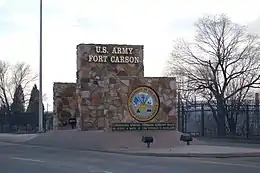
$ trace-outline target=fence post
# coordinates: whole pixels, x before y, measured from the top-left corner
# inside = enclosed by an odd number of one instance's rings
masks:
[[[204,115],[205,117],[204,112],[204,104],[202,104],[201,107],[201,136],[202,136],[206,135],[204,133],[205,129],[204,124],[205,126],[204,122],[205,124],[204,119]]]
[[[249,107],[250,106],[246,105],[246,138],[249,138],[249,133],[250,129],[249,124],[250,119],[249,118]]]
[[[181,123],[180,125],[181,119],[181,105],[180,92],[178,92],[178,101],[177,99],[178,103],[177,101],[178,107],[177,105],[178,111],[177,109],[178,119],[178,131],[181,131]]]
[[[182,131],[184,134],[185,130],[185,118],[186,120],[185,115],[185,111],[184,113],[185,109],[184,111],[184,105],[181,101],[181,107],[182,111],[181,109],[181,114],[182,120],[181,118],[182,122]]]
[[[259,108],[259,93],[255,93],[255,115],[254,115],[256,118],[256,131],[257,135],[260,135],[260,116],[259,111],[260,113]]]

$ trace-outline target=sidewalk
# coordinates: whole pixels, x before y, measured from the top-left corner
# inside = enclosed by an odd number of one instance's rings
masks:
[[[220,142],[235,143],[244,143],[249,144],[247,143],[254,144],[260,144],[260,137],[258,137],[252,138],[252,137],[247,139],[247,138],[231,137],[225,137],[227,138],[223,137],[224,138],[218,137],[198,137],[197,139],[201,141],[212,142]]]
[[[38,136],[38,134],[12,134],[0,133],[0,141],[3,142],[16,142],[20,143],[25,142],[34,138]]]
[[[260,149],[251,148],[233,147],[221,146],[199,145],[191,145],[189,146],[181,146],[173,148],[163,149],[154,149],[151,147],[150,149],[142,150],[124,150],[118,151],[120,150],[108,151],[109,152],[114,153],[131,155],[144,156],[167,157],[194,157],[215,158],[220,158],[241,157],[260,157]]]

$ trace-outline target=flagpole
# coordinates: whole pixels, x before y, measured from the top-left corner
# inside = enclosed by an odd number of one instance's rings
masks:
[[[42,97],[42,0],[40,0],[40,48],[39,65],[39,128],[39,132],[43,132],[43,114]]]

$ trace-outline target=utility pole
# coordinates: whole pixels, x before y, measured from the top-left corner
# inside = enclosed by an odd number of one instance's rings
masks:
[[[38,129],[40,133],[43,132],[43,113],[42,96],[42,0],[40,0],[40,48],[39,65],[39,129]]]

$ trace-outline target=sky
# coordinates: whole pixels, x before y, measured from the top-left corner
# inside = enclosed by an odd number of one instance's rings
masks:
[[[224,13],[228,15],[232,21],[240,24],[247,25],[251,31],[260,34],[260,12],[259,8],[260,4],[260,0],[220,0],[216,1],[210,0],[103,0],[43,0],[43,92],[46,96],[44,105],[49,104],[49,110],[52,109],[53,98],[52,90],[53,82],[76,82],[76,45],[83,43],[112,44],[133,44],[144,45],[144,58],[145,76],[162,76],[164,67],[172,49],[174,39],[179,38],[192,39],[194,35],[194,22],[205,14],[217,14]],[[40,0],[0,0],[0,59],[13,63],[23,61],[31,65],[34,72],[38,74],[39,66],[39,4]]]

